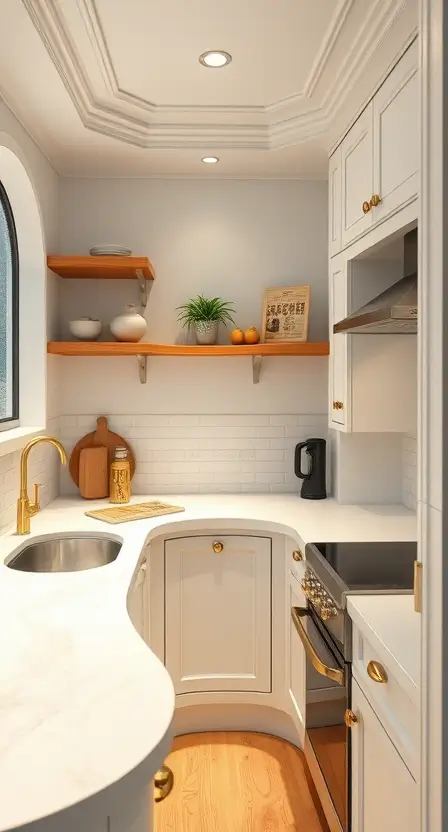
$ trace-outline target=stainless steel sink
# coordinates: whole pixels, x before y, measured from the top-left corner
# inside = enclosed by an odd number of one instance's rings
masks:
[[[113,539],[105,537],[79,537],[54,537],[44,540],[33,542],[26,546],[6,564],[9,568],[21,571],[38,573],[59,572],[76,572],[100,567],[111,563],[117,558],[122,544]]]

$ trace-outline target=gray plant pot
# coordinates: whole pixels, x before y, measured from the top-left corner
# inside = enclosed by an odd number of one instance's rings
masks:
[[[197,321],[194,326],[196,341],[197,345],[212,345],[216,344],[218,333],[219,322],[215,321]]]

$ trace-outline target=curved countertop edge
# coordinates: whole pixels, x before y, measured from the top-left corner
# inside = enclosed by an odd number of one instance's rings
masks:
[[[112,526],[85,516],[85,500],[59,498],[32,520],[32,534],[25,540],[66,532],[109,535],[124,540],[117,561],[99,569],[76,573],[38,575],[11,571],[4,565],[13,551],[23,546],[25,539],[9,532],[0,536],[0,653],[2,657],[0,693],[0,832],[17,828],[51,816],[100,794],[143,765],[149,777],[161,765],[160,748],[168,746],[174,707],[174,690],[167,671],[134,629],[127,612],[126,599],[144,549],[156,536],[210,529],[254,530],[284,535],[303,547],[310,539],[351,540],[416,539],[416,516],[401,506],[341,506],[331,499],[315,503],[290,495],[181,495],[134,497],[132,503],[158,498],[185,507],[187,512]],[[88,502],[89,509],[105,506],[105,501]]]

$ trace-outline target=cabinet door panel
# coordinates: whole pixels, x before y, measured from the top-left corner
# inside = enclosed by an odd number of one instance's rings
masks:
[[[374,190],[381,198],[382,202],[372,210],[373,222],[381,220],[417,195],[418,191],[419,151],[419,117],[418,60],[417,43],[413,43],[379,90],[374,99]]]
[[[371,101],[348,133],[341,145],[342,203],[342,247],[346,246],[357,237],[369,229],[372,223],[372,209],[364,214],[363,203],[368,202],[373,194],[373,105]]]
[[[339,146],[329,160],[329,255],[332,257],[341,251],[341,224],[342,220],[341,215],[342,206],[341,183],[341,147]]]
[[[177,693],[208,691],[246,690],[265,692],[271,691],[271,540],[267,538],[223,535],[218,539],[224,544],[221,554],[213,551],[214,538],[205,536],[167,541],[165,546],[166,634],[165,664],[172,678]]]
[[[290,613],[291,607],[296,607],[305,608],[307,604],[306,598],[301,590],[300,585],[294,577],[290,575],[290,608],[288,611],[290,626],[290,645],[289,668],[289,694],[294,714],[298,722],[300,738],[303,746],[305,736],[306,702],[306,658],[304,649],[296,631]]]
[[[419,797],[417,785],[409,771],[357,683],[352,680],[352,709],[355,713],[358,721],[351,729],[352,753],[352,832],[396,832],[401,829],[410,832],[418,832],[420,827],[419,818]]]
[[[347,406],[348,340],[347,336],[343,334],[333,334],[333,324],[347,316],[347,264],[343,256],[330,260],[330,363],[329,384],[330,404],[329,402],[330,426],[343,430],[347,423]]]

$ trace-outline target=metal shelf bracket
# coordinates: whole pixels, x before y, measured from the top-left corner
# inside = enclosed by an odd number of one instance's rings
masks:
[[[139,374],[140,384],[146,384],[147,378],[147,356],[141,354],[137,354],[136,358],[138,363]]]
[[[146,308],[148,297],[147,285],[148,281],[146,281],[143,275],[143,271],[140,269],[136,269],[136,275],[138,282],[140,293],[140,301],[143,312]]]
[[[253,380],[253,384],[259,384],[262,355],[252,355]]]

